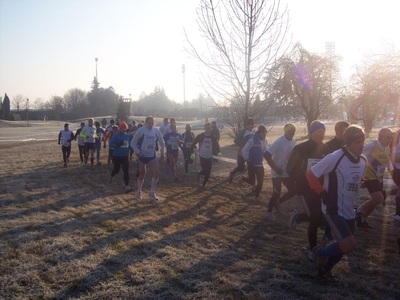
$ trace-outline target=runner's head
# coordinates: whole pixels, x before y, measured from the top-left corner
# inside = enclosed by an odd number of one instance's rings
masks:
[[[261,125],[260,125],[257,130],[256,134],[258,135],[260,139],[265,140],[267,132],[267,130],[265,126]]]
[[[249,131],[250,131],[254,128],[254,124],[255,124],[253,119],[247,119],[246,123],[245,124],[245,128]]]
[[[176,133],[177,131],[177,129],[176,124],[171,124],[170,126],[171,132]]]
[[[120,122],[119,126],[119,130],[121,134],[125,134],[126,130],[127,130],[128,126],[126,122],[122,121],[123,122]]]
[[[115,120],[113,118],[112,120],[111,118],[110,123],[111,126],[115,124]]]
[[[100,123],[96,121],[95,124],[96,128],[100,128]]]
[[[68,122],[67,124],[66,122],[64,125],[64,130],[68,130],[69,126]]]
[[[392,140],[393,136],[393,132],[388,128],[382,128],[379,132],[378,137],[378,141],[380,142],[382,146],[387,147],[390,143]]]
[[[191,131],[191,125],[187,124],[186,127],[186,131],[189,132]]]
[[[362,153],[364,145],[365,137],[364,131],[361,126],[355,125],[350,125],[345,131],[343,135],[344,139],[345,147],[352,153],[356,155],[360,155]]]
[[[315,121],[312,121],[309,129],[310,137],[311,140],[318,144],[322,144],[324,138],[325,132],[325,126],[322,122],[318,120],[313,120]]]
[[[344,141],[344,135],[343,137],[344,132],[349,126],[350,124],[348,122],[344,121],[338,121],[335,125],[335,135],[338,140],[342,142]]]
[[[174,118],[170,118],[170,124],[176,124],[176,120]]]
[[[295,134],[296,130],[296,128],[294,124],[289,123],[284,126],[284,136],[285,136],[287,140],[291,141],[293,138]]]
[[[163,123],[164,121],[164,123],[166,126],[169,122],[168,118],[164,118]]]
[[[154,117],[150,116],[149,116],[147,117],[146,117],[145,121],[145,125],[148,129],[152,129],[154,125]]]
[[[212,121],[211,124],[213,128],[216,128],[216,121]]]
[[[93,126],[94,119],[93,118],[89,118],[91,119],[88,119],[88,124],[89,126]]]
[[[116,125],[112,125],[112,129],[115,134],[118,130],[118,126]]]
[[[211,124],[210,123],[206,123],[204,126],[205,133],[208,135],[211,134]]]
[[[85,123],[83,122],[80,123],[81,128],[83,128],[85,125]]]

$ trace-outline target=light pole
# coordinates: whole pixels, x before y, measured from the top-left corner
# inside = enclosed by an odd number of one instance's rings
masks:
[[[27,127],[29,127],[29,98],[27,98],[26,103],[26,113]]]
[[[184,110],[185,108],[185,64],[182,65],[183,81],[183,100]],[[186,116],[186,113],[185,114]]]
[[[98,81],[97,70],[97,68],[98,58],[95,58],[96,68],[96,81]]]

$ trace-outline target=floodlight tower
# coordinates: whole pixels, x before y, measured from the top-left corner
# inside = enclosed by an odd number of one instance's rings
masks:
[[[97,70],[97,68],[98,58],[95,58],[96,68],[96,81],[98,81]]]

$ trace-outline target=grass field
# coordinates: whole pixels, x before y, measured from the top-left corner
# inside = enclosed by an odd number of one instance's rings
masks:
[[[288,228],[289,214],[292,209],[302,210],[298,199],[294,198],[283,205],[284,216],[275,216],[275,221],[267,221],[265,217],[268,200],[271,195],[270,172],[267,166],[261,201],[254,201],[250,187],[226,184],[227,174],[235,165],[221,161],[213,166],[214,171],[209,183],[210,190],[198,190],[194,166],[190,168],[191,176],[183,176],[176,184],[163,171],[156,191],[161,200],[156,205],[146,197],[137,201],[134,193],[124,194],[122,173],[118,174],[110,186],[107,181],[111,171],[106,163],[105,150],[102,154],[102,164],[93,170],[79,164],[77,144],[73,143],[70,165],[63,169],[61,149],[56,142],[56,137],[63,124],[55,122],[42,122],[26,127],[24,123],[0,123],[0,209],[0,299],[341,299],[400,299],[399,270],[400,255],[396,242],[400,225],[393,220],[394,200],[387,197],[385,206],[379,206],[369,219],[373,229],[356,229],[357,246],[355,251],[343,259],[334,269],[335,279],[327,279],[316,276],[313,266],[304,255],[308,243],[306,233],[307,224],[300,224],[295,232]],[[230,137],[222,140],[222,152],[225,157],[235,158],[236,150]],[[281,134],[282,126],[277,126],[266,136],[270,143]],[[133,161],[130,166],[131,184],[136,189],[136,166]],[[356,200],[359,205],[369,197],[364,189]],[[143,188],[146,196],[150,183],[148,175]],[[331,124],[327,131],[327,139],[333,136]],[[296,138],[301,140],[302,131],[300,125]],[[69,127],[74,131],[78,128],[77,122]],[[35,141],[17,141],[36,137]],[[183,166],[179,164],[179,173],[183,175]],[[371,136],[376,138],[376,129]]]

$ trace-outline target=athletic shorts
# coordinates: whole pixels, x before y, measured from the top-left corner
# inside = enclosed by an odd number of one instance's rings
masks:
[[[94,150],[95,148],[95,144],[93,143],[85,143],[84,147],[85,151],[88,151],[92,149]]]
[[[140,162],[146,165],[152,161],[156,159],[156,156],[152,156],[154,157],[139,157],[139,162]]]
[[[381,182],[377,179],[370,179],[372,180],[367,180],[365,183],[365,185],[369,193],[371,194],[375,192],[381,192],[383,189],[383,181]]]
[[[393,174],[393,178],[392,178],[396,185],[399,186],[400,184],[400,169],[394,168]]]
[[[354,234],[355,226],[355,219],[346,220],[345,218],[336,214],[324,214],[325,220],[332,230],[332,231],[338,240],[339,241],[351,236]]]

